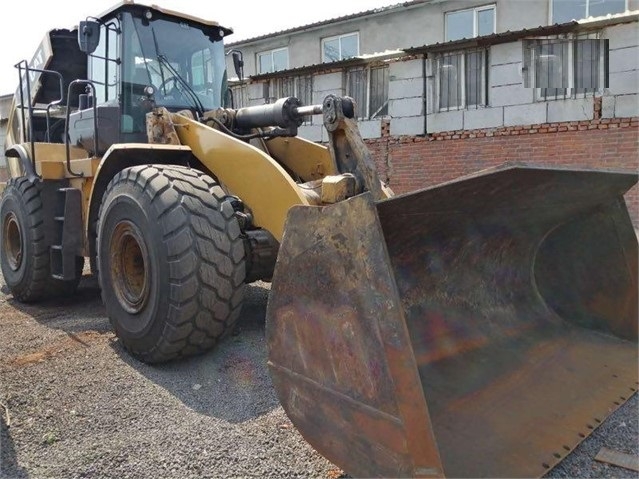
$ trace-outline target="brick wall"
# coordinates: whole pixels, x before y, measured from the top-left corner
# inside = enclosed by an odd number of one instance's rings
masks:
[[[550,165],[604,168],[617,168],[639,171],[639,117],[629,118],[601,119],[566,123],[551,123],[483,130],[466,130],[442,132],[426,137],[391,137],[383,127],[384,137],[367,141],[377,164],[382,179],[386,180],[396,193],[404,193],[446,181],[509,161],[525,162],[538,165]],[[625,196],[635,227],[639,227],[639,189],[636,185]]]

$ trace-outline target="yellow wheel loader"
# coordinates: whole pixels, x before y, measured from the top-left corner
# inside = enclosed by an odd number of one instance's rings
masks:
[[[257,279],[272,280],[266,323],[269,365],[277,394],[290,419],[312,446],[351,475],[370,477],[539,477],[564,457],[637,389],[637,240],[622,195],[638,181],[635,173],[506,165],[403,196],[395,196],[378,179],[371,156],[358,132],[352,100],[329,95],[321,105],[303,105],[292,97],[271,104],[235,109],[228,93],[223,38],[231,32],[217,23],[127,1],[71,30],[49,31],[32,61],[18,63],[20,82],[9,122],[6,150],[10,180],[2,186],[0,256],[3,276],[15,299],[27,302],[74,292],[87,257],[99,280],[106,311],[121,343],[135,358],[152,363],[207,351],[232,328],[241,311],[244,285]],[[329,136],[327,148],[298,138],[296,130],[307,115],[321,115]]]

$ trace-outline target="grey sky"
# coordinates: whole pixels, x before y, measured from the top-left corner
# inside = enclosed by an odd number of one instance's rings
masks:
[[[319,2],[288,0],[254,1],[246,0],[223,1],[207,0],[149,0],[141,3],[156,4],[162,7],[217,21],[223,25],[233,28],[235,32],[228,40],[231,42],[318,21],[402,2],[398,0],[323,0]],[[116,0],[20,0],[3,3],[3,27],[0,32],[0,94],[14,93],[18,83],[18,74],[13,65],[24,59],[30,60],[45,33],[53,28],[70,28],[88,16],[99,14],[116,4]]]

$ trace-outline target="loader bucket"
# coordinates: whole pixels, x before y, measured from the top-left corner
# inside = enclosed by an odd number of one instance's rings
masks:
[[[493,169],[418,192],[375,203],[367,193],[328,207],[297,206],[289,212],[267,310],[267,338],[270,368],[276,392],[291,421],[314,448],[346,472],[357,477],[541,477],[572,450],[637,389],[637,240],[622,195],[638,180],[635,173],[549,169],[514,165]]]

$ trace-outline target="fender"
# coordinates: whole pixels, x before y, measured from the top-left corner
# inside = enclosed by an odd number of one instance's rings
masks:
[[[115,144],[110,147],[102,158],[96,172],[89,198],[89,210],[85,217],[85,228],[92,268],[95,273],[95,261],[96,231],[95,227],[103,195],[111,179],[122,170],[129,167],[145,164],[173,164],[185,166],[191,166],[202,169],[192,152],[190,147],[179,145],[166,145],[139,143],[132,143],[128,144]]]
[[[31,183],[41,178],[37,175],[33,167],[30,155],[26,148],[20,144],[15,144],[5,151],[5,155],[7,159],[7,170],[10,178],[13,178],[21,176],[26,176]]]

